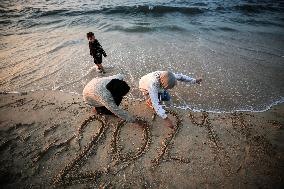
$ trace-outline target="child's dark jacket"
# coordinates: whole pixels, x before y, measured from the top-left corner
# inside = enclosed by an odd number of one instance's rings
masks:
[[[107,56],[105,52],[102,47],[98,41],[98,40],[95,39],[94,42],[89,42],[90,55],[94,57],[94,58],[96,57],[100,57],[102,54],[105,58]]]

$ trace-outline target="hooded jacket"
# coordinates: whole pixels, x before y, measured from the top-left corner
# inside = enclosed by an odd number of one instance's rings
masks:
[[[122,119],[127,121],[131,121],[133,119],[132,117],[128,115],[128,113],[116,105],[115,101],[111,93],[106,87],[106,86],[112,79],[116,79],[123,80],[123,76],[121,74],[117,74],[112,76],[100,78],[95,78],[90,81],[85,87],[83,90],[83,98],[86,103],[90,105],[95,107],[99,107],[104,106],[113,113]]]

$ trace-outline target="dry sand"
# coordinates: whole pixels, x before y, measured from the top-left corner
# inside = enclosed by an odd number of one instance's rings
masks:
[[[145,118],[144,126],[133,124],[127,124],[112,116],[95,116],[91,114],[90,108],[83,103],[81,96],[73,94],[68,94],[58,91],[42,91],[19,94],[0,94],[0,188],[136,188],[258,188],[283,188],[284,148],[283,140],[284,104],[276,106],[270,110],[262,113],[239,112],[235,113],[197,113],[186,110],[169,110],[169,114],[176,124],[176,130],[172,131],[164,126],[162,121],[158,116],[153,120],[153,111],[148,109],[144,103],[131,100],[124,100],[122,107],[135,115]]]

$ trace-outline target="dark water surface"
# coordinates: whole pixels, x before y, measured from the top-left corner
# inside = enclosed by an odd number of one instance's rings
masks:
[[[198,110],[217,111],[231,111],[240,110],[261,111],[266,109],[273,104],[284,101],[284,3],[280,1],[259,1],[237,0],[223,1],[219,0],[211,1],[188,1],[166,0],[162,1],[146,0],[142,1],[134,0],[104,0],[100,1],[84,0],[51,0],[47,1],[31,0],[14,0],[8,1],[2,0],[0,6],[0,91],[62,90],[68,92],[81,93],[85,84],[94,77],[101,76],[93,69],[94,65],[88,50],[88,43],[85,36],[87,32],[93,31],[109,56],[103,62],[108,74],[124,73],[132,88],[130,98],[140,98],[138,90],[138,81],[144,74],[157,70],[168,70],[189,75],[193,77],[201,77],[205,79],[202,85],[189,85],[180,83],[175,89],[169,92],[174,96],[174,102],[176,106]]]

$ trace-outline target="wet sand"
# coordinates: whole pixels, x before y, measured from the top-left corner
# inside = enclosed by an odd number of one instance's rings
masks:
[[[100,116],[92,114],[90,108],[83,103],[81,95],[69,94],[58,91],[41,91],[19,94],[0,94],[0,188],[136,188],[281,188],[284,183],[283,179],[284,165],[284,134],[283,130],[284,118],[284,105],[280,104],[265,112],[257,113],[244,112],[228,113],[218,113],[196,112],[174,109],[168,110],[171,118],[175,121],[176,129],[172,130],[164,126],[160,117],[153,117],[154,112],[148,109],[144,103],[127,99],[123,101],[122,107],[137,116],[143,118],[143,125],[125,123],[112,116]]]

